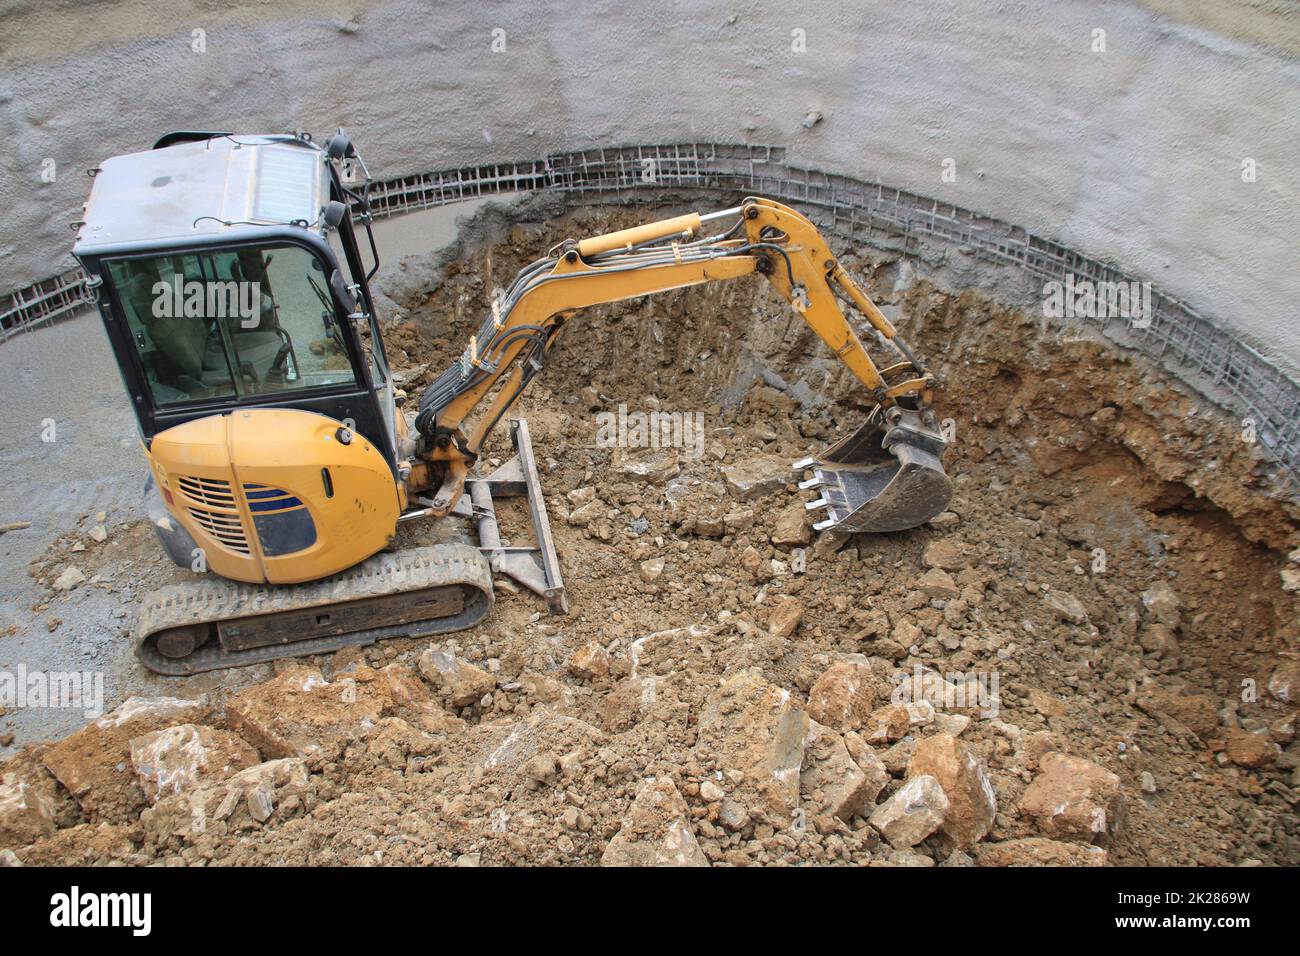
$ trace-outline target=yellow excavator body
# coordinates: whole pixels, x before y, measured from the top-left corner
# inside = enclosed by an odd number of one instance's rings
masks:
[[[195,560],[225,578],[250,583],[290,584],[317,580],[352,567],[392,542],[400,509],[400,491],[386,462],[373,446],[342,423],[316,413],[297,409],[257,408],[195,419],[157,434],[146,454],[168,511],[200,547]]]

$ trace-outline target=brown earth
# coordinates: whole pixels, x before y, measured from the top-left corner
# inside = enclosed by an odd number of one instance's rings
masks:
[[[280,669],[296,703],[276,717],[275,748],[257,721],[258,687],[213,705],[211,726],[241,731],[269,763],[145,811],[141,822],[96,819],[93,799],[77,807],[29,750],[0,768],[0,779],[48,805],[44,815],[13,798],[15,833],[50,832],[28,846],[6,842],[0,799],[0,846],[22,862],[589,864],[617,862],[988,864],[1294,864],[1300,861],[1300,744],[1294,740],[1298,605],[1280,577],[1298,543],[1296,507],[1276,491],[1259,447],[1242,441],[1240,425],[1148,364],[1081,335],[1064,335],[976,293],[944,294],[882,255],[844,258],[944,380],[937,411],[956,426],[947,466],[957,485],[950,513],[914,532],[847,540],[809,535],[794,475],[768,473],[850,429],[866,411],[848,379],[780,298],[759,282],[683,291],[597,309],[572,321],[554,360],[517,409],[529,419],[573,611],[551,618],[535,597],[501,588],[488,623],[437,645],[490,675],[482,698],[457,708],[418,672],[427,641],[400,640]],[[488,306],[491,291],[565,234],[586,234],[644,219],[645,212],[580,214],[567,223],[524,227],[448,269],[437,289],[390,328],[389,355],[420,384],[457,352]],[[703,455],[597,447],[599,411],[702,412]],[[910,850],[886,843],[867,819],[917,773],[947,782],[952,796]],[[820,686],[846,696],[834,729],[808,719],[809,692],[832,664],[842,666]],[[936,695],[932,672],[987,681],[979,701]],[[125,551],[144,555],[148,531],[129,530]],[[908,774],[918,740],[939,739]],[[505,457],[503,429],[488,456]],[[737,476],[767,476],[748,491]]]

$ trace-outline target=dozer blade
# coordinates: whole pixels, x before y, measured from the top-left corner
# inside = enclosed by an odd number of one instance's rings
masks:
[[[904,530],[921,525],[945,510],[952,496],[952,484],[942,465],[944,438],[933,426],[933,415],[895,407],[882,415],[878,412],[854,432],[827,448],[820,456],[795,462],[795,470],[813,470],[813,477],[800,483],[800,489],[818,489],[821,497],[805,505],[811,511],[826,509],[826,518],[813,524],[816,531],[867,532],[888,532]]]
[[[569,607],[533,452],[527,422],[523,419],[511,419],[509,424],[515,455],[485,478],[469,478],[465,483],[466,491],[451,513],[475,521],[482,550],[493,572],[507,576],[543,597],[553,614],[567,614]],[[508,497],[521,497],[526,500],[531,520],[534,543],[506,545],[503,540],[496,512],[495,500]]]

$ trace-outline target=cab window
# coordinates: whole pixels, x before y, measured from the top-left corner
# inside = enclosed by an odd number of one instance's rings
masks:
[[[296,245],[281,245],[108,261],[107,267],[157,407],[198,400],[244,397],[356,382],[340,332],[322,262],[308,250]]]

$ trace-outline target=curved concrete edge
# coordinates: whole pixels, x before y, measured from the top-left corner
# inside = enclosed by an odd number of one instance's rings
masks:
[[[378,181],[371,188],[372,210],[378,218],[508,193],[549,192],[565,194],[569,206],[644,203],[676,190],[765,195],[795,205],[835,236],[936,263],[970,261],[1014,275],[1018,273],[1022,282],[995,284],[1000,297],[1041,313],[1048,282],[1074,289],[1080,283],[1134,284],[1149,291],[1149,311],[1138,320],[1089,316],[1044,318],[1044,322],[1092,328],[1118,347],[1135,350],[1169,370],[1176,378],[1226,411],[1253,422],[1258,439],[1274,456],[1291,491],[1300,485],[1300,386],[1239,332],[1208,318],[1144,280],[1018,226],[943,201],[883,184],[789,164],[783,147],[710,143],[678,143],[599,148],[549,154],[541,159],[488,163]],[[0,314],[3,337],[87,310],[92,303],[79,270],[72,270],[10,293],[11,305]],[[970,285],[989,285],[990,276],[957,266]]]

